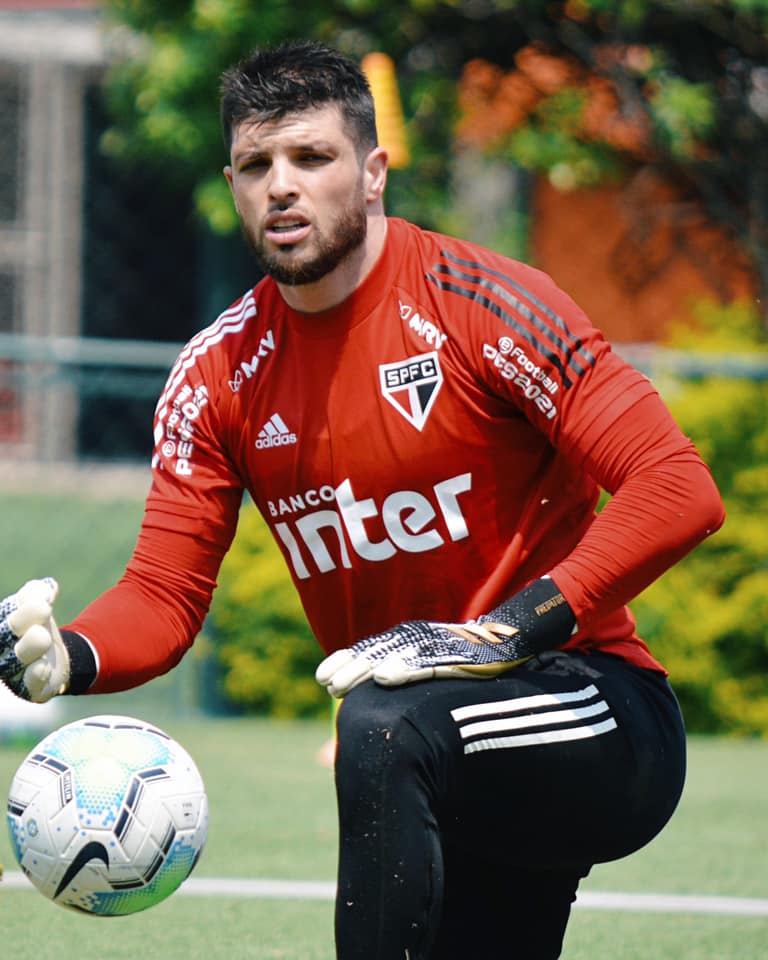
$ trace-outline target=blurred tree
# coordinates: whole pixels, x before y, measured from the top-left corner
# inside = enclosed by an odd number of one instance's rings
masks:
[[[506,64],[483,57],[467,63],[460,83],[458,140],[547,175],[552,184],[563,190],[595,185],[607,177],[631,178],[639,170],[646,183],[651,170],[674,189],[670,203],[656,205],[653,219],[671,229],[681,247],[686,245],[692,221],[702,208],[710,222],[723,226],[752,264],[760,291],[764,321],[768,317],[768,166],[761,160],[768,145],[768,6],[766,0],[672,2],[668,0],[627,0],[615,3],[604,0],[571,0],[557,4],[531,2],[515,4],[516,19],[531,40]],[[640,247],[648,224],[648,213],[638,208],[637,269],[646,267],[649,279],[655,273],[653,261],[644,265]]]
[[[768,736],[768,643],[765,626],[768,621],[768,423],[768,380],[715,376],[687,379],[668,373],[655,379],[683,430],[693,438],[711,469],[725,502],[727,517],[724,527],[652,585],[632,604],[642,636],[669,670],[691,731]],[[700,307],[696,332],[683,328],[673,331],[670,340],[675,347],[709,352],[720,357],[732,352],[764,359],[768,354],[756,312],[741,304],[724,308]]]
[[[219,170],[224,158],[216,115],[217,79],[223,69],[253,46],[302,35],[323,39],[358,58],[379,49],[396,61],[409,131],[413,163],[392,176],[389,198],[392,211],[430,227],[452,228],[448,199],[456,117],[456,89],[462,74],[460,136],[498,149],[502,143],[515,162],[546,172],[561,189],[592,182],[620,170],[627,159],[655,164],[705,206],[710,217],[728,229],[754,263],[765,305],[768,301],[768,112],[768,0],[478,0],[389,0],[307,0],[300,4],[268,0],[104,0],[109,15],[131,39],[115,46],[128,51],[109,76],[109,98],[116,120],[103,145],[114,154],[161,161],[177,182],[185,178],[194,189],[198,210],[217,232],[235,230],[235,217]]]

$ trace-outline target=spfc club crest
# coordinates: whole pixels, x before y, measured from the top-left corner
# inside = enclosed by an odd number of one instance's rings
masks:
[[[386,400],[395,407],[401,415],[419,431],[423,429],[443,382],[443,377],[437,352],[434,351],[391,363],[379,365],[381,391]]]

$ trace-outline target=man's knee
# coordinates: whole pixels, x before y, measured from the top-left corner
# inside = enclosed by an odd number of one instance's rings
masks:
[[[337,773],[359,781],[361,774],[377,781],[386,774],[396,776],[399,771],[411,771],[422,766],[431,751],[428,745],[408,717],[408,699],[400,690],[394,691],[379,687],[373,682],[367,682],[349,692],[340,709],[337,720],[338,749],[337,754]]]

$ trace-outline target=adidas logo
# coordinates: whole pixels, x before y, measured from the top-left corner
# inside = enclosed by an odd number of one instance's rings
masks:
[[[256,449],[265,449],[298,443],[296,434],[290,431],[283,420],[278,413],[274,413],[265,423],[259,433],[255,443]]]

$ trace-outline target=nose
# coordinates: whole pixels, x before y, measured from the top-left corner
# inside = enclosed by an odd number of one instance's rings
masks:
[[[298,196],[299,190],[295,175],[295,167],[285,158],[273,158],[270,171],[269,188],[270,198],[277,202],[283,202],[294,199]]]

